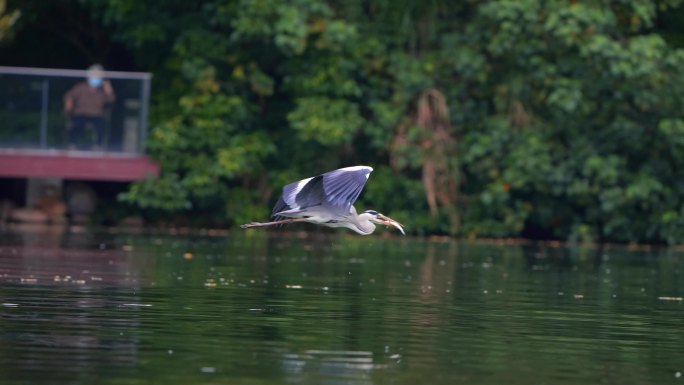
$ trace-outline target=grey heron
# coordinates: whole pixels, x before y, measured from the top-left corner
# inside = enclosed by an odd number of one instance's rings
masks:
[[[242,228],[262,227],[297,222],[308,222],[329,227],[345,227],[363,235],[368,235],[374,232],[377,224],[389,226],[396,228],[404,235],[403,225],[396,221],[373,210],[368,210],[358,215],[353,203],[357,200],[373,169],[367,166],[354,166],[339,169],[291,183],[284,187],[282,195],[274,207],[272,214],[273,222],[254,222],[242,225]]]

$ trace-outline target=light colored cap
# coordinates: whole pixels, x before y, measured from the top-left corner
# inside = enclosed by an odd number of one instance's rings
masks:
[[[89,67],[87,71],[87,77],[90,78],[98,78],[96,77],[103,78],[104,76],[104,70],[101,64],[94,64]]]

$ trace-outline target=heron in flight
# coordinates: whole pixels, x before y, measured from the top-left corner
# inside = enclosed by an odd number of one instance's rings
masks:
[[[358,215],[353,203],[357,200],[373,169],[367,166],[355,166],[338,169],[316,176],[288,184],[283,189],[282,195],[274,207],[272,214],[273,222],[254,222],[242,225],[241,228],[252,228],[298,222],[308,222],[329,227],[345,227],[363,235],[368,235],[374,232],[377,224],[389,226],[396,228],[404,235],[403,225],[396,221],[373,210],[368,210]]]

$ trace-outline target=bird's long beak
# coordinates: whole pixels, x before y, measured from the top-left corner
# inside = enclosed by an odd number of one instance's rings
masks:
[[[393,227],[397,229],[405,236],[405,233],[403,229],[403,225],[400,223],[388,217],[381,214],[379,214],[378,217],[383,224],[387,226]]]

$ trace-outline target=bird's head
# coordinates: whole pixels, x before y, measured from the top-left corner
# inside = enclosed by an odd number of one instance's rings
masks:
[[[403,225],[396,221],[376,211],[372,210],[368,210],[362,213],[368,215],[369,220],[374,223],[387,226],[397,228],[404,236],[405,234],[403,229]]]

